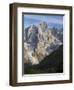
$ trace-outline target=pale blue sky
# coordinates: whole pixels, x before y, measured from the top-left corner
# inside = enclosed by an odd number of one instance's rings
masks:
[[[28,14],[24,14],[24,26],[27,27],[31,25],[32,24],[38,25],[39,23],[43,21],[47,22],[48,26],[48,27],[52,28],[53,26],[58,27],[62,27],[63,25],[63,15],[36,15]]]

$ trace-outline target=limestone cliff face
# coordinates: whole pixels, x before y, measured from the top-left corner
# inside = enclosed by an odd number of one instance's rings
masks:
[[[40,63],[42,59],[47,56],[59,47],[62,43],[62,42],[55,37],[52,33],[50,29],[49,31],[49,28],[46,26],[48,26],[46,22],[43,22],[41,23],[37,26],[34,25],[30,26],[27,30],[27,34],[25,31],[25,35],[24,48],[24,63],[31,64],[39,64],[39,61]]]

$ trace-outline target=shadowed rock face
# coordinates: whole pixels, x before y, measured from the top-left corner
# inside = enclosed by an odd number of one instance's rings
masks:
[[[29,74],[33,74],[46,73],[62,73],[63,71],[63,45],[60,46],[60,47],[49,55],[44,58],[39,64],[35,65],[24,64],[24,73]]]
[[[62,45],[62,42],[54,36],[47,26],[48,26],[46,22],[43,22],[38,25],[39,26],[32,25],[29,27],[25,29],[24,38],[25,39],[24,42],[24,63],[27,64],[36,65],[34,64],[39,64],[43,59],[44,58],[49,55],[54,51],[59,48],[60,45]]]

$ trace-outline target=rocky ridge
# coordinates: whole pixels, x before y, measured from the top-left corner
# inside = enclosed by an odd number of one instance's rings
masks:
[[[54,36],[52,32],[48,27],[47,23],[45,22],[41,22],[38,26],[34,25],[32,25],[29,27],[25,29],[24,36],[24,63],[31,64],[32,65],[39,64],[43,59],[43,58],[47,56],[57,49],[61,44],[62,46],[62,43],[58,38]]]

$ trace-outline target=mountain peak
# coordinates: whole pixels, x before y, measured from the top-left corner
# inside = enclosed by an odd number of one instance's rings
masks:
[[[37,26],[33,24],[29,27],[32,29],[35,29],[36,27]]]
[[[39,28],[43,30],[41,31],[45,31],[48,27],[48,26],[46,22],[42,22],[39,24]]]
[[[26,63],[28,60],[28,63],[33,64],[37,64],[42,60],[44,60],[42,59],[51,53],[55,50],[62,44],[60,40],[59,40],[52,34],[51,30],[48,29],[48,26],[46,22],[41,22],[38,26],[34,25],[34,24],[29,27],[27,31],[27,35],[25,35],[25,39],[27,36],[27,41],[24,42],[24,45],[26,42],[26,45],[24,47],[24,54],[25,52],[24,59]],[[25,53],[26,52],[28,53]]]

